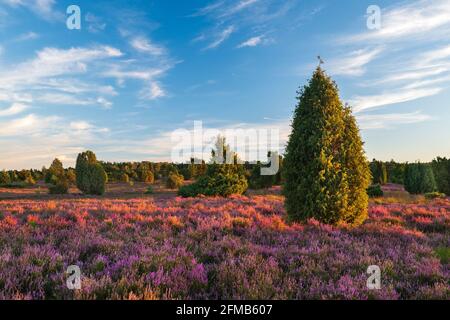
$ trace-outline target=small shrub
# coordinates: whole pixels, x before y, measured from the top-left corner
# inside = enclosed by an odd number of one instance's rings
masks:
[[[214,165],[209,168],[207,174],[201,177],[194,183],[180,188],[178,194],[183,197],[195,197],[199,195],[212,196],[220,196],[227,197],[233,194],[242,194],[248,189],[248,184],[244,175],[234,168],[234,165]]]
[[[444,193],[434,192],[429,192],[431,193],[426,193],[425,196],[426,199],[431,199],[446,198],[446,195]]]
[[[130,179],[128,175],[129,174],[123,173],[120,178],[120,181],[125,183],[129,183],[130,181]]]
[[[171,172],[168,176],[166,180],[166,187],[170,189],[175,189],[180,188],[183,184],[184,180],[183,176],[177,173],[173,172]]]
[[[56,183],[56,184],[50,186],[49,189],[49,193],[52,194],[67,194],[69,189],[69,183],[68,179],[64,178],[60,178]]]
[[[372,185],[367,189],[367,193],[370,198],[381,197],[382,197],[384,193],[383,192],[380,185],[378,184],[376,185]]]
[[[18,189],[27,188],[28,186],[28,184],[27,183],[18,181],[19,182],[13,182],[5,184],[2,184],[1,187],[5,188]]]
[[[11,183],[11,179],[9,174],[6,171],[2,170],[4,171],[0,172],[0,183],[1,185],[5,184],[9,184]]]
[[[154,194],[154,191],[152,186],[148,186],[145,192],[145,194]]]

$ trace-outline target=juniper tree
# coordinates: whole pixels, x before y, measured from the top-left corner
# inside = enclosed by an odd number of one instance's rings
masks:
[[[370,174],[358,128],[349,108],[344,106],[340,100],[337,86],[319,66],[315,71],[308,84],[298,91],[298,103],[295,110],[292,125],[292,129],[286,149],[283,174],[285,181],[283,188],[283,192],[286,197],[285,204],[289,218],[293,221],[304,221],[310,218],[314,218],[325,223],[334,224],[345,222],[351,224],[361,224],[367,215],[368,198],[366,192],[370,179]]]
[[[107,180],[107,175],[101,164],[97,160],[95,154],[91,151],[86,151],[78,155],[76,163],[76,185],[83,193],[88,194],[102,195],[105,191],[105,187]]]

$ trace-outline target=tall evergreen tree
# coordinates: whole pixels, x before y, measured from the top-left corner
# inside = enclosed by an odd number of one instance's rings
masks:
[[[105,191],[105,187],[107,180],[107,175],[101,164],[97,160],[95,154],[91,151],[86,151],[78,155],[76,163],[76,185],[83,193],[88,194],[102,195]]]
[[[293,221],[303,221],[309,218],[314,218],[326,223],[335,224],[342,222],[353,224],[362,223],[367,215],[368,198],[366,192],[370,179],[370,174],[358,128],[349,108],[344,106],[340,100],[337,86],[325,73],[319,66],[314,73],[307,86],[303,87],[298,93],[298,104],[295,110],[292,125],[292,131],[289,138],[284,161],[284,177],[285,181],[283,191],[286,197],[285,204],[289,218]]]
[[[406,165],[405,174],[405,188],[409,193],[414,194],[418,194],[432,192],[436,191],[437,189],[436,181],[434,175],[431,165],[420,163],[414,163]]]

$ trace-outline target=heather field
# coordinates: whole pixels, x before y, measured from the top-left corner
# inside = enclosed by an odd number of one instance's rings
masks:
[[[275,194],[251,194],[247,196],[234,196],[228,199],[203,197],[184,199],[173,196],[161,196],[121,198],[90,198],[79,196],[49,199],[30,198],[0,199],[0,299],[450,299],[450,268],[449,261],[450,233],[450,201],[444,199],[429,201],[422,199],[395,200],[388,197],[370,202],[369,219],[361,226],[356,228],[327,226],[313,220],[306,224],[287,224],[282,196]],[[79,291],[66,288],[66,267],[75,264],[82,269],[82,287]],[[366,270],[369,265],[378,265],[381,269],[381,290],[367,290],[366,283],[368,277]]]

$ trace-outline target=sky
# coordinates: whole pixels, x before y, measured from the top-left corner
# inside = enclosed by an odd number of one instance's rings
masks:
[[[342,101],[351,105],[360,127],[368,159],[405,161],[429,161],[438,156],[450,156],[450,0],[407,1],[355,0],[343,1],[269,0],[113,1],[0,0],[0,169],[42,168],[57,157],[67,166],[73,166],[78,153],[87,149],[93,150],[102,161],[168,161],[177,142],[173,137],[173,131],[192,132],[195,121],[201,121],[204,129],[215,129],[220,132],[232,128],[279,131],[281,153],[287,140],[298,89],[306,84],[317,65],[319,54],[324,62],[322,66],[338,85]],[[81,29],[69,29],[66,23],[74,11],[66,11],[71,4],[80,7]],[[367,12],[370,4],[380,8],[379,25],[374,29],[372,11]]]

